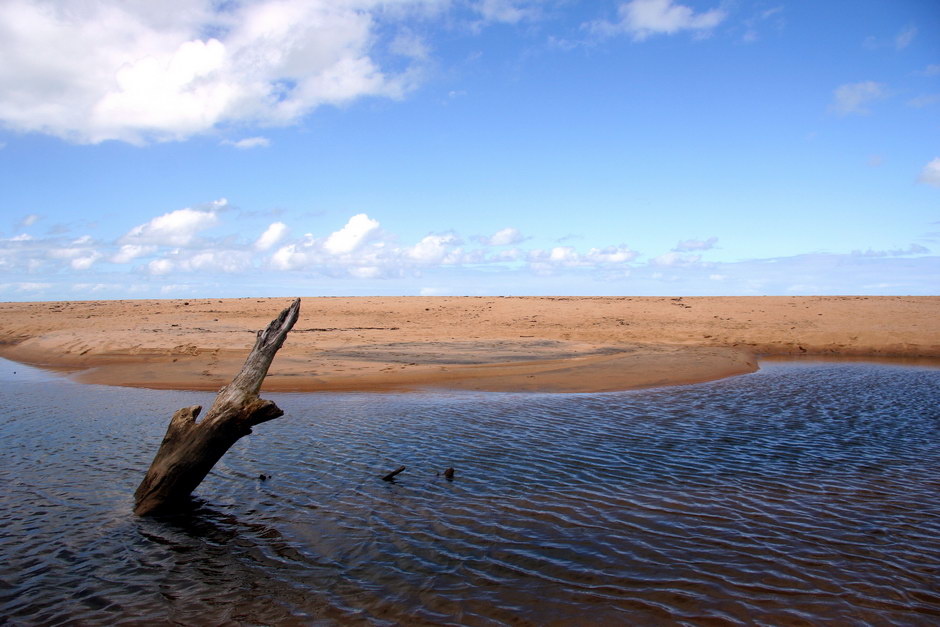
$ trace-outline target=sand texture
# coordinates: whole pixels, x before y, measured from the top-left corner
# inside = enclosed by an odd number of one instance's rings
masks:
[[[706,297],[664,298],[616,297],[304,297],[300,318],[274,362],[263,389],[282,391],[385,390],[436,387],[505,391],[597,392],[704,381],[756,370],[756,355],[801,355],[940,359],[940,297]],[[63,371],[82,382],[169,389],[216,390],[231,379],[252,346],[255,334],[291,302],[289,298],[0,303],[0,357]]]

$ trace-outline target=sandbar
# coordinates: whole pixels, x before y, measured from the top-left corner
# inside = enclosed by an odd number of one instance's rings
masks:
[[[940,360],[940,296],[783,296],[773,297],[303,297],[300,319],[275,359],[263,389],[284,392],[410,390],[436,388],[514,392],[601,392],[700,382],[756,371],[758,356],[806,356]],[[0,303],[0,357],[62,372],[80,382],[162,389],[215,390],[226,384],[239,369],[258,331],[292,301],[288,298],[200,299]]]

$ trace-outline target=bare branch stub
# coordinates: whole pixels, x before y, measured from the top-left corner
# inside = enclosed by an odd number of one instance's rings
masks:
[[[272,401],[261,399],[258,394],[275,355],[299,317],[300,299],[296,300],[262,331],[258,332],[256,341],[241,370],[219,393],[212,406],[201,421],[195,421],[202,410],[200,406],[182,408],[173,415],[163,440],[145,477],[135,492],[135,514],[142,515],[170,511],[187,501],[190,495],[226,451],[240,438],[251,433],[252,427],[283,415],[283,411]]]

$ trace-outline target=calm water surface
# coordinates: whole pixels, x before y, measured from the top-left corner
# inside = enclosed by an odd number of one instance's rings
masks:
[[[199,489],[193,511],[171,519],[137,519],[131,513],[133,493],[153,455],[175,408],[211,403],[212,395],[78,385],[11,362],[0,361],[0,621],[16,625],[130,623],[221,624],[594,624],[937,625],[940,614],[940,370],[865,364],[768,364],[756,374],[709,384],[617,394],[559,395],[457,393],[269,395],[288,413],[234,446]],[[392,484],[378,478],[401,464],[409,468]],[[450,465],[457,470],[453,482],[437,475]]]

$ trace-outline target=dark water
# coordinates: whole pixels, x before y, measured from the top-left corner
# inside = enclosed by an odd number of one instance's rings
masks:
[[[0,362],[0,614],[9,624],[104,623],[251,624],[591,624],[936,625],[940,614],[940,370],[865,364],[772,364],[756,374],[704,385],[617,394],[574,395],[472,394],[467,393],[270,395],[288,413],[237,444],[199,489],[196,510],[172,520],[137,519],[131,515],[132,496],[175,408],[211,401],[211,395],[81,386],[8,362]],[[409,467],[393,484],[377,478],[400,465]],[[435,474],[450,465],[457,469],[453,482]]]

